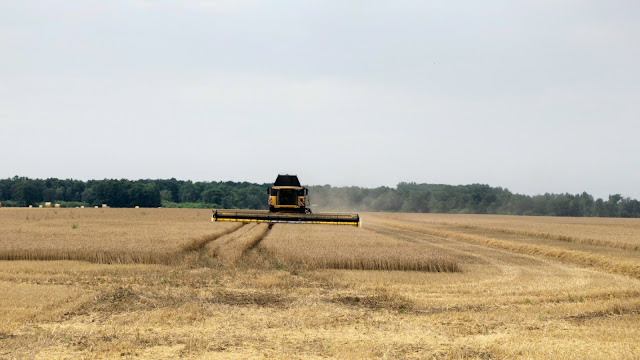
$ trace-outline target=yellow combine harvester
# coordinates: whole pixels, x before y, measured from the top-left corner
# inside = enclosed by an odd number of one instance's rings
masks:
[[[309,204],[308,197],[308,189],[300,185],[300,183],[296,175],[278,175],[275,184],[267,189],[269,197],[268,202],[270,210],[213,210],[212,221],[253,222],[274,224],[275,223],[329,224],[334,225],[345,225],[360,226],[359,214],[345,214],[331,213],[313,214],[306,204]]]

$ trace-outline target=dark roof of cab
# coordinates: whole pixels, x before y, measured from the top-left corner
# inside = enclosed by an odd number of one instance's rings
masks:
[[[278,175],[278,176],[274,184],[274,186],[292,186],[299,187],[301,186],[299,181],[297,177],[297,175]]]

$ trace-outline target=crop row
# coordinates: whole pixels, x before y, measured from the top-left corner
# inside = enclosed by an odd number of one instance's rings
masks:
[[[379,234],[369,230],[345,226],[317,225],[276,225],[260,244],[268,253],[281,263],[292,264],[308,268],[353,269],[368,270],[404,270],[446,272],[460,271],[460,267],[456,260],[425,244],[414,243]]]

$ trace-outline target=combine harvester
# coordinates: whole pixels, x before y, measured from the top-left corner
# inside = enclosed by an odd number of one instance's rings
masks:
[[[268,223],[271,225],[275,223],[318,224],[343,225],[350,225],[360,227],[360,219],[358,214],[349,214],[327,213],[313,214],[306,204],[309,204],[308,197],[308,189],[300,185],[300,183],[296,175],[278,175],[275,184],[267,189],[269,197],[268,202],[270,210],[213,210],[212,221],[219,221]]]

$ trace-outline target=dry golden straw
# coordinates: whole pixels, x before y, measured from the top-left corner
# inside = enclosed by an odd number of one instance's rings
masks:
[[[452,272],[461,271],[458,263],[453,259],[443,254],[437,249],[427,245],[409,242],[382,235],[365,229],[342,226],[320,225],[285,225],[277,224],[259,245],[282,263],[290,263],[312,268],[354,269],[363,270],[396,270],[413,271]]]
[[[599,268],[608,271],[616,273],[640,278],[640,262],[605,255],[574,250],[563,249],[545,245],[536,245],[496,239],[484,236],[460,233],[430,228],[427,226],[411,225],[388,222],[384,224],[391,227],[413,231],[417,231],[425,234],[464,241],[487,246],[529,254],[569,260],[588,266]]]
[[[81,260],[99,263],[171,263],[182,256],[184,252],[205,237],[218,237],[237,228],[239,224],[223,223],[213,223],[209,221],[210,211],[204,210],[185,212],[180,209],[147,209],[143,212],[133,209],[119,209],[113,212],[87,212],[64,208],[56,212],[32,213],[26,208],[16,208],[0,212],[0,260]]]

